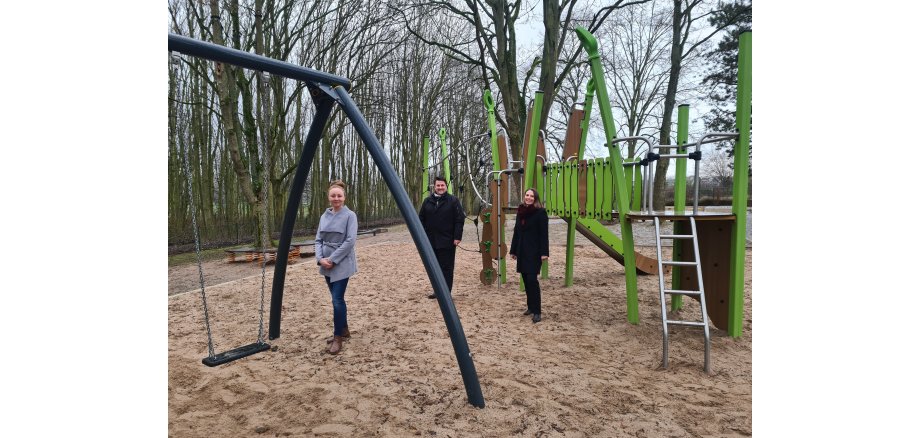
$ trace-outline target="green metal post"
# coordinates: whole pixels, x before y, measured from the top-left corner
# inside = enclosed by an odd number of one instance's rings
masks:
[[[540,122],[544,92],[537,90],[535,94],[533,106],[532,120],[531,121],[530,132],[527,157],[525,157],[525,172],[524,177],[525,185],[524,190],[528,189],[532,181],[534,174]]]
[[[729,310],[728,332],[731,337],[740,337],[743,329],[744,277],[746,250],[746,225],[749,181],[749,153],[750,149],[752,90],[751,78],[752,32],[743,32],[739,38],[739,46],[736,125],[739,135],[734,151],[733,200],[733,213],[736,219],[732,229]]]
[[[685,212],[686,198],[686,184],[687,162],[687,158],[676,158],[674,200],[674,214],[682,214]],[[689,122],[689,104],[681,104],[678,109],[677,145],[679,146],[677,153],[686,153],[686,145],[688,140]],[[680,266],[672,266],[672,289],[679,289],[681,270]],[[681,260],[682,250],[682,241],[674,240],[672,247],[672,260]],[[675,311],[682,308],[682,295],[671,295],[671,309]],[[673,225],[675,229],[673,233],[677,234],[678,222],[674,221]]]
[[[486,89],[484,93],[483,101],[487,111],[489,129],[492,154],[493,171],[498,171],[502,170],[500,164],[500,157],[494,108],[494,102],[490,90]],[[499,276],[503,284],[507,282],[506,269],[506,260],[503,256],[499,263]],[[495,237],[500,248],[504,241],[504,227],[499,227],[499,236]],[[494,179],[500,181],[501,175],[497,173],[492,175]],[[501,199],[494,200],[500,210],[501,208]],[[493,220],[500,220],[496,216]]]
[[[633,180],[633,175],[635,166],[626,166],[624,168],[625,180],[631,183]],[[630,203],[636,197],[634,188],[631,186],[631,192]],[[636,160],[633,158],[626,158],[624,161],[624,164],[632,162]],[[632,204],[631,205],[631,209],[633,209]]]
[[[429,182],[429,149],[430,137],[426,136],[424,139],[423,161],[423,167],[422,171],[423,175],[423,188],[422,192],[421,201],[423,202],[426,197],[430,195]]]
[[[629,210],[629,199],[619,144],[612,144],[611,141],[616,138],[616,131],[599,56],[597,41],[591,33],[583,27],[577,27],[576,33],[589,56],[592,76],[595,80],[596,93],[598,101],[607,144],[611,161],[617,207],[622,234],[623,252],[626,278],[627,298],[627,318],[630,323],[638,324],[639,320],[636,264],[631,224],[627,217]]]
[[[641,206],[642,196],[641,196],[643,187],[642,178],[642,173],[640,167],[635,167],[633,175],[633,194],[631,208],[632,211],[641,211]],[[642,161],[638,158],[634,158],[633,161]]]
[[[453,189],[450,171],[449,153],[447,148],[446,141],[446,129],[442,127],[439,131],[440,142],[441,146],[441,155],[443,162],[443,171],[444,177],[447,182],[448,193],[453,194],[452,188]]]
[[[532,183],[535,172],[535,165],[540,122],[544,93],[538,90],[535,93],[530,131],[527,157],[525,157],[525,172],[524,177],[525,185],[524,190],[528,189]],[[548,263],[544,261],[541,267],[541,274],[543,278],[548,278]]]
[[[536,182],[535,184],[537,192],[541,194],[541,199],[545,199],[545,195],[543,179],[543,163],[539,161],[535,162],[536,172]],[[549,278],[548,273],[548,264],[545,260],[541,267],[541,277],[545,279]]]
[[[569,287],[573,285],[575,232],[576,234],[578,214],[570,216],[568,223],[567,234],[566,257],[565,276],[564,287]],[[594,91],[595,87],[593,78],[588,80],[584,105],[584,117],[580,124],[582,131],[578,152],[578,161],[583,160],[590,119],[590,115],[593,104]],[[593,190],[589,190],[588,193],[589,198],[593,194]],[[593,182],[589,181],[589,187]]]

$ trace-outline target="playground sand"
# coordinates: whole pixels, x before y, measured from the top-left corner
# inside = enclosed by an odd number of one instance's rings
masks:
[[[661,371],[661,330],[657,276],[638,277],[640,324],[627,323],[624,269],[581,236],[577,236],[574,287],[564,289],[565,223],[550,221],[550,279],[542,281],[544,321],[535,325],[523,314],[525,298],[512,274],[504,287],[480,285],[481,255],[458,250],[453,298],[474,359],[486,405],[485,410],[469,406],[450,339],[436,301],[425,298],[431,289],[406,227],[392,227],[388,233],[358,238],[359,273],[351,279],[346,296],[352,337],[337,357],[323,353],[333,325],[329,292],[310,257],[288,267],[280,338],[270,342],[274,349],[211,369],[200,362],[208,353],[196,265],[169,268],[168,431],[174,437],[245,436],[642,436],[744,436],[752,433],[751,248],[747,249],[744,332],[740,339],[729,338],[723,330],[712,329],[712,376],[703,372],[703,338],[699,329],[677,328],[670,336],[670,367]],[[256,264],[205,262],[209,314],[216,353],[254,342],[258,333],[261,271]],[[654,235],[646,223],[634,226],[637,245],[654,245]],[[475,249],[476,230],[468,222],[461,247]],[[264,326],[267,331],[272,271],[267,269]],[[698,302],[686,299],[685,320],[699,314]],[[637,250],[654,258],[655,247],[643,246]]]

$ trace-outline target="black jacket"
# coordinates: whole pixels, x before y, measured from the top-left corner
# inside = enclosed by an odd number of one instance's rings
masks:
[[[549,256],[548,233],[548,217],[545,209],[539,208],[525,222],[522,226],[520,216],[516,217],[513,235],[509,253],[517,257],[517,273],[539,273],[542,265],[541,256]]]
[[[462,240],[462,236],[465,216],[460,200],[449,193],[446,193],[438,199],[433,194],[426,198],[419,211],[419,218],[434,249],[441,249],[454,247],[453,240]]]

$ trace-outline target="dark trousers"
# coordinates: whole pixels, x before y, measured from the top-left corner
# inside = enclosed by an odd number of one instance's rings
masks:
[[[454,265],[456,250],[456,246],[452,246],[447,248],[434,249],[439,266],[446,281],[449,291],[452,291]]]
[[[521,273],[524,282],[527,299],[527,306],[530,311],[535,314],[539,314],[542,313],[541,306],[541,293],[538,278],[538,273]]]

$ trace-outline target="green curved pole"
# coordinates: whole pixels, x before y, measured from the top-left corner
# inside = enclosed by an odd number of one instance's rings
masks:
[[[613,145],[610,141],[616,138],[616,132],[599,55],[597,41],[591,33],[583,27],[577,27],[576,33],[582,45],[588,54],[592,75],[595,81],[596,92],[610,158],[612,162],[612,173],[617,207],[622,234],[624,262],[626,278],[627,298],[627,318],[630,323],[639,324],[638,306],[637,277],[632,228],[627,216],[629,211],[629,199],[622,159],[619,148],[619,143]]]

